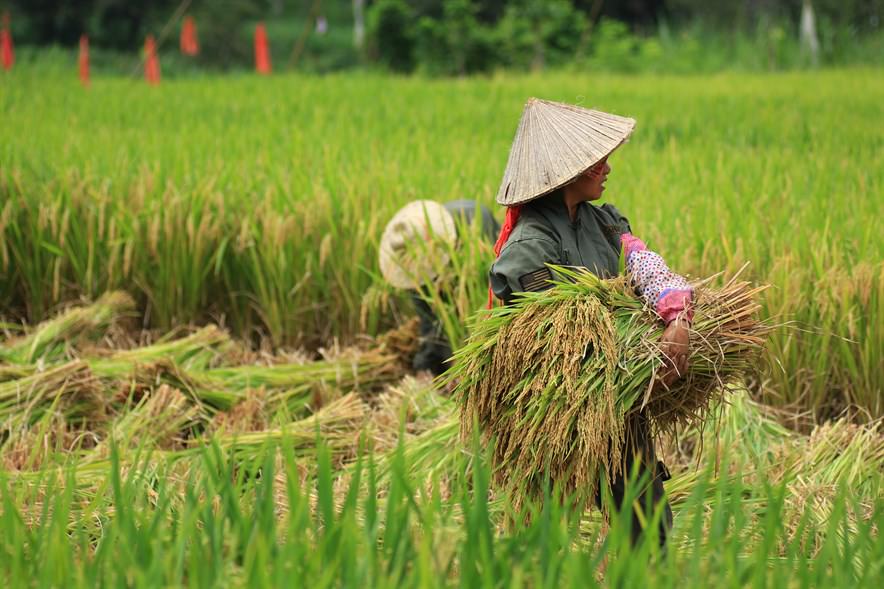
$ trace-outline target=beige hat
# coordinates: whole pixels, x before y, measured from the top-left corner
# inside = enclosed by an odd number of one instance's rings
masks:
[[[435,269],[448,262],[449,256],[445,244],[453,245],[456,239],[456,226],[454,217],[442,204],[428,200],[419,200],[410,203],[398,211],[387,225],[381,238],[379,257],[380,270],[385,280],[394,287],[408,289],[416,288],[422,281],[435,278]]]
[[[634,129],[636,120],[567,104],[531,98],[527,103],[518,126],[497,198],[498,204],[510,206],[526,202],[544,195],[568,183],[613,151],[627,139]]]

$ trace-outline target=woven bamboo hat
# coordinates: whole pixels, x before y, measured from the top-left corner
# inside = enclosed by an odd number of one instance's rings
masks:
[[[439,268],[448,262],[449,255],[445,244],[453,245],[457,235],[455,218],[442,204],[428,200],[418,200],[410,203],[398,211],[386,226],[380,242],[379,263],[382,276],[388,283],[397,288],[411,289],[419,287],[420,282],[437,277],[434,268]]]
[[[527,102],[518,126],[500,188],[496,199],[498,204],[509,206],[524,203],[544,195],[568,183],[608,155],[628,139],[635,126],[634,119],[567,104],[532,98]]]

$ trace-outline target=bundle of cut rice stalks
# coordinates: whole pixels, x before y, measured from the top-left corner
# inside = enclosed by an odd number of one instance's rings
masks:
[[[110,426],[108,435],[102,439],[90,453],[89,460],[95,460],[110,457],[110,447],[115,444],[121,453],[128,448],[151,450],[158,448],[165,450],[179,448],[185,446],[188,432],[192,429],[207,421],[201,406],[193,401],[188,395],[166,384],[162,384],[147,393],[140,400],[125,404]]]
[[[250,366],[222,367],[199,371],[179,372],[178,376],[185,381],[185,387],[190,388],[199,399],[210,406],[224,410],[245,399],[249,390],[262,387],[266,390],[268,410],[272,412],[285,406],[290,412],[298,413],[307,405],[312,403],[316,407],[339,396],[338,391],[366,391],[378,389],[400,374],[395,357],[375,352],[364,352],[355,354],[343,355],[331,359],[291,364],[276,364],[269,366]]]
[[[213,325],[208,325],[184,337],[170,340],[156,342],[151,345],[124,350],[107,350],[107,352],[89,360],[90,366],[95,373],[102,378],[123,380],[137,377],[137,372],[153,364],[165,362],[187,370],[205,370],[233,344],[227,332]]]
[[[31,423],[37,419],[46,411],[52,408],[63,413],[66,417],[76,420],[87,418],[95,418],[102,412],[99,383],[84,361],[75,360],[25,377],[0,383],[0,433],[18,423]]]
[[[228,450],[240,460],[260,458],[268,446],[287,445],[296,456],[312,455],[320,441],[326,445],[336,463],[355,455],[366,419],[369,414],[368,407],[356,394],[351,393],[342,397],[323,407],[309,417],[273,429],[251,432],[223,432],[215,436],[215,440],[221,448]],[[203,445],[206,440],[197,440],[196,445]]]
[[[12,341],[0,344],[0,361],[12,364],[27,364],[42,360],[46,363],[58,361],[63,359],[66,344],[80,336],[101,334],[112,324],[133,311],[135,305],[133,299],[125,292],[108,292],[91,305],[72,308],[52,319],[45,321],[30,333]]]
[[[669,389],[653,386],[657,371],[663,364],[663,356],[657,344],[664,328],[660,319],[635,295],[626,277],[603,281],[589,273],[563,268],[554,268],[563,279],[547,292],[526,293],[517,303],[481,314],[474,320],[469,342],[457,352],[446,379],[455,385],[454,394],[461,404],[461,435],[467,443],[477,426],[485,441],[494,441],[493,458],[496,481],[517,492],[512,495],[516,506],[522,493],[538,496],[546,474],[582,507],[595,497],[599,472],[614,478],[623,470],[624,446],[630,424],[640,411],[649,417],[654,431],[660,433],[701,420],[710,402],[724,396],[728,384],[739,380],[756,366],[768,327],[757,319],[756,295],[765,288],[734,280],[719,288],[697,286],[689,371],[685,377]]]

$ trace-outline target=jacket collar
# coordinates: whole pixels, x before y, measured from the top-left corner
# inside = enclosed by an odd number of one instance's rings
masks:
[[[564,201],[564,191],[560,188],[552,192],[529,203],[529,206],[533,206],[537,211],[549,217],[560,219],[573,226],[579,223],[581,217],[585,211],[589,212],[594,205],[588,202],[581,202],[577,209],[578,213],[576,222],[571,222],[567,207]]]
[[[564,191],[560,188],[550,193],[535,200],[530,204],[539,211],[560,215],[564,215],[567,219],[567,208],[564,202]]]

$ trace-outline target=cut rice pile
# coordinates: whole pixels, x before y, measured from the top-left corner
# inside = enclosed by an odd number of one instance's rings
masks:
[[[701,286],[696,289],[689,372],[670,389],[652,387],[657,371],[664,363],[657,344],[664,329],[659,318],[634,295],[626,277],[604,281],[586,272],[555,268],[566,279],[548,291],[525,294],[517,303],[476,316],[470,340],[457,354],[446,379],[455,384],[455,395],[461,403],[461,434],[468,443],[476,426],[486,444],[493,439],[493,459],[496,479],[502,486],[538,497],[546,474],[580,505],[587,505],[595,495],[600,471],[612,478],[621,472],[630,425],[640,411],[649,417],[655,433],[669,432],[702,419],[707,406],[727,393],[727,384],[738,382],[756,366],[768,327],[757,319],[756,295],[765,288],[734,280],[719,288]]]
[[[257,354],[216,326],[208,325],[177,338],[166,337],[141,346],[118,348],[108,335],[112,330],[122,331],[121,320],[133,311],[132,299],[122,292],[108,293],[91,305],[72,307],[30,331],[9,340],[0,340],[0,463],[17,470],[40,470],[51,446],[63,451],[65,459],[75,455],[82,463],[97,464],[107,460],[114,446],[122,459],[129,460],[128,451],[159,450],[166,458],[193,455],[200,447],[215,443],[243,459],[259,452],[265,443],[296,442],[305,453],[321,437],[338,460],[354,453],[369,413],[365,403],[403,375],[402,361],[383,348],[321,350],[321,359],[282,350]]]

